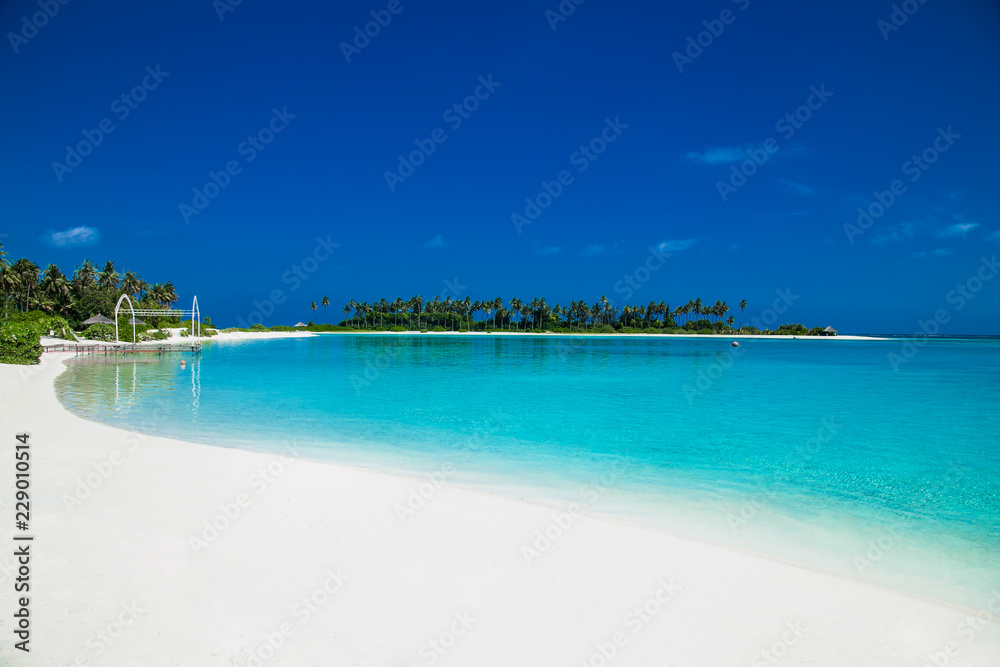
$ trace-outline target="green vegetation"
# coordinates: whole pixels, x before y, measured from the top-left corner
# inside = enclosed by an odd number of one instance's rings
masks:
[[[61,317],[38,311],[9,313],[7,318],[0,322],[0,363],[21,364],[37,364],[42,352],[40,337],[51,335],[68,338],[72,336],[68,322]]]
[[[436,297],[429,302],[419,295],[407,300],[397,298],[390,302],[384,298],[374,303],[350,301],[342,308],[345,319],[335,327],[309,324],[308,331],[495,331],[573,333],[721,334],[818,335],[823,328],[809,329],[800,324],[786,324],[774,331],[742,326],[743,311],[749,306],[744,299],[737,305],[741,325],[736,329],[736,319],[725,300],[708,305],[699,298],[672,309],[668,303],[651,301],[646,305],[613,306],[604,295],[592,306],[583,301],[571,301],[569,305],[548,305],[545,298],[528,301],[514,298],[507,302],[500,298],[487,301],[474,301],[467,296],[464,300]],[[309,308],[316,310],[316,301]],[[324,307],[329,299],[323,297]]]
[[[120,272],[114,262],[109,260],[100,268],[90,260],[85,260],[70,277],[54,264],[50,264],[42,271],[37,264],[25,258],[10,262],[0,243],[0,289],[2,293],[2,320],[8,320],[13,313],[28,313],[34,311],[61,317],[74,329],[78,329],[84,321],[99,313],[112,319],[115,306],[122,294],[128,295],[136,309],[167,310],[179,299],[171,282],[150,284],[131,271]],[[142,316],[143,320],[152,328],[178,326],[177,317]]]
[[[97,341],[113,342],[115,339],[115,329],[114,325],[101,323],[92,325],[83,331],[81,335],[85,338],[90,340]]]
[[[0,322],[0,363],[27,365],[39,363],[42,352],[39,330],[36,326],[29,322],[7,321]]]

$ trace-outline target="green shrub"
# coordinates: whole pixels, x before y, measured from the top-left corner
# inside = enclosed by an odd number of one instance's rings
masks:
[[[5,321],[0,326],[0,363],[26,365],[38,364],[42,353],[39,331],[32,323],[27,322]]]
[[[440,326],[436,326],[431,330],[434,332],[443,332],[447,330],[444,327]]]
[[[391,327],[390,331],[395,332],[404,332],[408,330],[404,327],[399,325],[394,325],[396,326]]]
[[[299,330],[292,326],[282,325],[276,325],[269,328],[268,330],[272,332],[295,332]]]
[[[170,338],[169,334],[160,330],[150,330],[137,335],[137,341],[166,340]]]
[[[253,325],[249,329],[249,331],[254,332],[265,332],[269,330],[262,324],[258,323]]]
[[[49,336],[51,331],[55,337],[69,340],[73,340],[72,330],[69,323],[64,318],[41,311],[32,311],[25,313],[12,313],[8,319],[9,321],[25,323],[33,327],[40,336]]]
[[[110,342],[115,342],[115,326],[112,324],[102,324],[93,324],[82,332],[82,336],[90,340]]]
[[[606,333],[610,334],[617,333],[613,326],[606,324],[602,325],[594,330],[594,333]]]

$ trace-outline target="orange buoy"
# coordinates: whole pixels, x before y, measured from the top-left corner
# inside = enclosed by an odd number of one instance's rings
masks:
[[[180,364],[181,368],[185,368],[186,364],[186,362],[185,360],[181,360]]]
[[[732,347],[739,347],[739,342],[735,341],[732,342]]]

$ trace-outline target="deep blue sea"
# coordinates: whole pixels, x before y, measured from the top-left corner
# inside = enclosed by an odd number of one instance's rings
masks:
[[[134,429],[150,423],[158,434],[221,446],[277,451],[291,443],[303,457],[392,472],[423,474],[454,465],[449,481],[557,506],[581,503],[588,512],[724,545],[973,608],[983,607],[992,587],[1000,587],[1000,339],[936,339],[928,341],[743,340],[737,349],[724,339],[529,336],[327,335],[308,338],[206,344],[202,354],[77,363],[57,380],[58,395],[67,407],[83,417]]]

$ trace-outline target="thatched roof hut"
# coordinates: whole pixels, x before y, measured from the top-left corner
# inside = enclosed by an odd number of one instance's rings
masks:
[[[82,322],[82,325],[87,326],[98,324],[113,324],[114,322],[100,314],[98,314]]]

